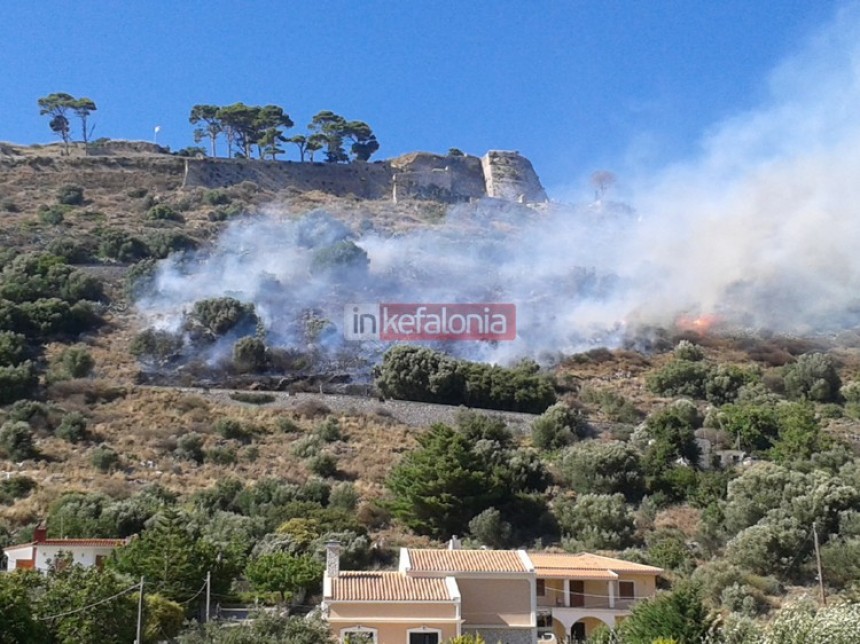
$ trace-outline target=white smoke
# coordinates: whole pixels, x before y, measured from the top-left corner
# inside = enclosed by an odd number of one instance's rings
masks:
[[[298,320],[308,309],[339,325],[345,302],[513,302],[518,308],[518,340],[505,344],[460,344],[446,349],[468,357],[502,362],[524,356],[539,357],[619,342],[628,324],[669,324],[679,315],[715,314],[730,324],[770,328],[777,331],[808,332],[857,326],[860,316],[860,10],[853,4],[771,75],[767,104],[717,125],[703,140],[700,157],[631,180],[635,213],[619,204],[599,203],[534,211],[492,201],[452,207],[444,223],[398,235],[375,232],[354,234],[334,218],[318,214],[298,220],[292,212],[234,221],[208,252],[162,263],[153,293],[138,306],[156,324],[176,328],[182,312],[202,298],[228,296],[255,304],[273,345],[300,348],[304,341]],[[314,249],[350,235],[370,258],[369,272],[326,279],[311,273]],[[347,350],[339,334],[328,334],[323,341],[329,351]]]
[[[817,33],[797,54],[778,67],[769,78],[769,101],[758,109],[727,119],[704,139],[700,157],[639,180],[635,190],[637,207],[645,219],[642,234],[632,241],[631,252],[652,269],[646,273],[651,281],[646,311],[697,308],[773,329],[805,332],[856,325],[860,319],[860,255],[855,251],[860,231],[860,7],[853,5],[842,10],[831,24]]]

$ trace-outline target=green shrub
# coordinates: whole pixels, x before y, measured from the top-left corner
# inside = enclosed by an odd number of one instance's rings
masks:
[[[646,383],[649,390],[659,395],[666,396],[683,396],[695,399],[704,399],[706,394],[706,383],[710,373],[710,366],[702,362],[694,362],[674,359],[662,368],[646,375]]]
[[[158,221],[182,221],[181,215],[168,205],[164,204],[158,204],[153,206],[148,210],[146,215],[148,219]]]
[[[0,449],[10,461],[21,461],[35,458],[39,455],[35,445],[33,435],[33,431],[27,423],[19,421],[10,421],[3,424],[0,428]]]
[[[180,437],[177,442],[177,446],[173,453],[176,458],[192,461],[199,464],[203,462],[204,458],[202,447],[204,441],[203,436],[195,432],[190,432]]]
[[[60,424],[55,431],[56,436],[71,443],[77,443],[87,439],[88,435],[87,428],[87,422],[84,416],[78,412],[70,412],[64,416]]]
[[[126,263],[133,262],[149,257],[150,253],[149,247],[140,239],[122,230],[106,229],[100,235],[100,240],[98,246],[98,253],[101,257]]]
[[[596,404],[608,420],[619,423],[634,424],[638,423],[643,415],[632,403],[623,396],[614,391],[606,389],[597,389],[585,386],[580,393],[580,400],[588,404]]]
[[[175,252],[182,252],[195,250],[198,246],[197,242],[186,234],[176,230],[159,230],[148,234],[143,242],[148,250],[148,254],[157,259],[163,259]]]
[[[717,416],[717,425],[722,429],[730,433],[735,439],[740,449],[752,452],[762,452],[771,448],[778,437],[779,431],[779,420],[775,408],[769,405],[763,405],[752,403],[739,403],[725,405],[721,408]]]
[[[182,336],[164,330],[148,329],[135,336],[130,347],[131,354],[143,361],[150,362],[161,365],[165,364],[177,356],[182,348]]]
[[[245,443],[250,442],[252,437],[249,431],[238,421],[234,419],[222,418],[215,422],[214,430],[225,439],[232,440],[236,440]]]
[[[91,461],[94,467],[101,471],[106,473],[114,470],[119,462],[119,457],[118,453],[109,447],[105,446],[98,446],[93,452],[91,456]]]
[[[225,466],[236,464],[237,460],[237,454],[235,448],[227,446],[215,446],[205,451],[205,461],[218,465]]]
[[[688,574],[694,569],[696,564],[693,550],[688,546],[686,536],[680,530],[673,528],[662,528],[650,532],[646,535],[647,559],[648,563],[665,569]]]
[[[17,365],[23,362],[28,357],[29,351],[26,337],[22,334],[9,331],[0,331],[0,366],[8,367]]]
[[[307,464],[310,471],[319,476],[325,478],[329,478],[334,477],[337,473],[337,460],[334,455],[327,453],[320,453],[310,458]]]
[[[59,189],[57,195],[58,203],[60,204],[73,206],[82,205],[84,201],[84,189],[78,185],[66,184]]]
[[[219,189],[206,191],[203,196],[203,201],[208,204],[214,206],[229,204],[231,200],[230,196],[226,191]]]
[[[224,221],[240,215],[245,211],[241,204],[235,203],[228,206],[222,206],[213,211],[211,211],[207,214],[207,218],[211,221],[215,222]]]
[[[645,490],[645,480],[639,452],[630,445],[619,442],[606,442],[591,440],[569,447],[563,454],[560,466],[561,477],[576,493],[611,494],[622,493],[629,501],[636,501],[641,498]]]
[[[555,402],[555,391],[549,379],[541,375],[537,363],[524,361],[510,368],[458,360],[427,348],[401,345],[388,350],[383,357],[382,364],[375,369],[376,384],[383,395],[400,399],[449,404],[462,404],[470,407],[541,413]]]
[[[316,275],[329,273],[337,275],[346,275],[355,276],[366,272],[369,267],[370,261],[365,250],[357,246],[352,240],[343,240],[316,250],[311,261],[310,272]]]
[[[67,211],[67,207],[53,205],[55,206],[43,206],[39,208],[38,213],[41,221],[48,225],[59,225],[63,223],[65,219],[65,215]]]
[[[91,239],[77,240],[62,238],[51,241],[46,247],[47,252],[61,258],[66,262],[70,264],[85,264],[94,261],[96,249],[96,245]]]
[[[228,395],[232,400],[248,404],[261,405],[268,404],[274,402],[276,399],[273,394],[252,392],[233,392]]]
[[[95,362],[87,348],[83,346],[73,346],[65,349],[60,356],[56,366],[67,378],[83,378],[91,375]]]
[[[482,546],[499,549],[509,547],[512,533],[512,527],[510,523],[503,520],[498,509],[491,507],[476,515],[468,524],[469,532]]]
[[[712,369],[705,379],[705,398],[713,404],[719,406],[736,400],[742,388],[758,381],[759,375],[755,372],[743,369],[734,365],[722,364]]]
[[[284,433],[297,433],[301,431],[301,429],[298,425],[292,418],[286,416],[282,416],[278,418],[277,423],[278,430]]]
[[[685,339],[678,343],[674,350],[674,357],[679,360],[694,362],[700,361],[704,359],[704,353],[701,347]]]
[[[319,454],[322,446],[320,439],[316,436],[310,435],[302,438],[294,442],[292,448],[292,453],[299,458],[311,458]]]
[[[124,291],[129,300],[138,300],[150,292],[153,286],[158,267],[158,262],[153,258],[148,258],[137,262],[130,267],[126,274],[124,281]]]
[[[841,387],[840,393],[847,403],[860,403],[860,381],[850,381]]]
[[[323,442],[330,443],[342,440],[342,434],[339,421],[333,417],[329,417],[320,425],[315,429],[315,435],[320,438]]]
[[[562,501],[555,509],[555,513],[568,544],[566,548],[575,550],[610,549],[619,550],[632,545],[635,529],[632,510],[626,505],[624,495],[619,493],[611,495],[586,494],[578,496],[574,502]]]
[[[242,334],[251,334],[255,332],[259,321],[252,304],[245,304],[233,298],[223,297],[202,300],[195,302],[191,310],[186,314],[184,326],[194,337],[214,339],[231,332]]]
[[[16,500],[26,496],[37,487],[36,481],[26,476],[17,475],[4,479],[0,479],[0,504],[11,504]]]
[[[841,381],[832,357],[826,354],[818,353],[800,355],[796,362],[785,367],[783,371],[783,378],[786,394],[789,398],[797,400],[809,400],[817,402],[838,402]]]
[[[267,366],[267,351],[265,343],[257,337],[246,337],[240,339],[234,344],[232,354],[234,367],[241,373],[258,373],[264,371]]]
[[[544,450],[551,450],[558,449],[586,436],[589,430],[588,423],[581,413],[572,409],[564,403],[557,403],[547,409],[543,414],[533,421],[531,429],[532,441],[535,447]]]
[[[619,627],[622,641],[638,644],[650,644],[662,638],[681,643],[706,642],[717,619],[704,605],[697,589],[688,584],[677,586],[673,591],[636,604],[633,608],[631,615],[625,619]]]
[[[348,482],[342,482],[333,486],[329,497],[329,507],[343,510],[347,512],[354,512],[357,508],[360,496],[354,485]]]
[[[38,385],[38,376],[33,364],[28,360],[18,365],[0,367],[0,405],[5,405],[23,399],[32,397]]]

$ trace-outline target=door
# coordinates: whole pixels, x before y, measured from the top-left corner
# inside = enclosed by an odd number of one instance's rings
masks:
[[[571,638],[572,642],[586,642],[586,629],[585,624],[581,622],[577,622],[571,626]]]
[[[570,606],[575,607],[584,607],[584,581],[580,580],[570,580],[570,587],[571,597]]]

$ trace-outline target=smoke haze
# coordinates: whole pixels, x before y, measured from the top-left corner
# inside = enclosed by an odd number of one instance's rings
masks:
[[[451,207],[444,223],[400,234],[374,231],[372,226],[346,226],[333,214],[273,212],[232,222],[211,249],[161,263],[153,293],[137,305],[156,327],[178,329],[182,313],[202,298],[229,296],[254,304],[266,328],[269,345],[302,348],[309,342],[301,322],[311,313],[340,326],[346,302],[511,302],[517,305],[518,340],[500,345],[462,343],[444,348],[452,353],[475,359],[503,362],[526,356],[536,358],[603,345],[616,346],[630,327],[639,324],[670,324],[679,316],[715,315],[731,325],[799,334],[855,327],[860,319],[860,38],[860,11],[853,4],[771,74],[767,104],[718,124],[703,138],[700,156],[661,170],[620,179],[629,187],[632,208],[609,201],[533,210],[492,201]],[[322,273],[312,270],[316,251],[344,239],[352,239],[369,257],[368,271]],[[312,341],[332,353],[359,349],[370,357],[384,349],[378,346],[350,347],[333,328]]]

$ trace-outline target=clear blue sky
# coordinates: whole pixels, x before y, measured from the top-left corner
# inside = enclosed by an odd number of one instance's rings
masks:
[[[152,140],[154,125],[162,126],[158,141],[177,149],[194,143],[187,115],[194,103],[282,104],[302,132],[313,114],[325,108],[370,123],[382,144],[378,159],[416,150],[444,152],[451,146],[479,155],[491,148],[516,149],[531,158],[549,191],[567,189],[596,168],[618,168],[633,157],[642,164],[662,164],[694,152],[699,137],[713,124],[753,107],[766,91],[768,72],[832,17],[842,3],[831,0],[528,0],[470,1],[466,0],[244,1],[71,1],[5,2],[0,10],[0,140],[25,143],[52,141],[46,118],[38,116],[37,98],[57,90],[94,99],[99,107],[94,136]]]

